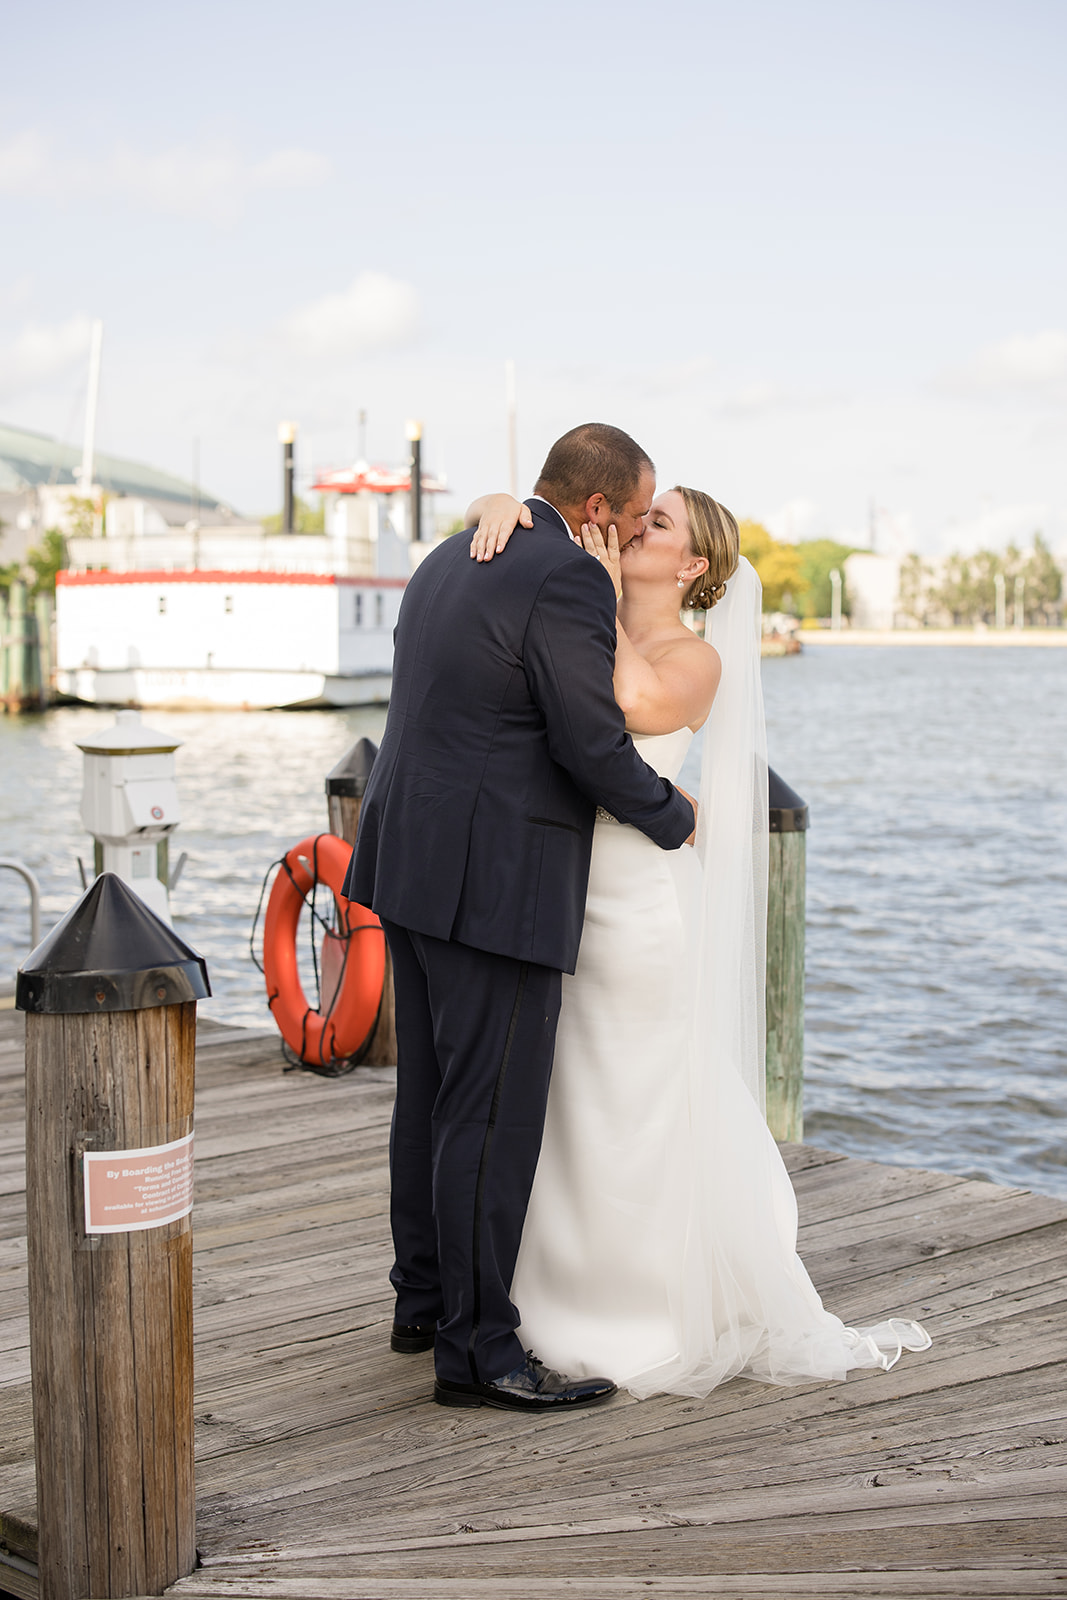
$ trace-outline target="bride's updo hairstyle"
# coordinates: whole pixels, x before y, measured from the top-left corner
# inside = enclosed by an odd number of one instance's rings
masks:
[[[737,520],[730,511],[703,492],[678,485],[674,490],[683,497],[689,529],[690,545],[694,555],[708,559],[708,570],[697,577],[686,590],[682,603],[687,609],[708,611],[724,596],[726,583],[737,569],[739,558],[739,530]]]

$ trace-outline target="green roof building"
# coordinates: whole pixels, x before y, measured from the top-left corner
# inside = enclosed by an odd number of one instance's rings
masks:
[[[76,470],[81,464],[82,450],[39,433],[0,424],[0,495],[19,495],[34,487],[77,487]],[[93,456],[93,481],[111,495],[135,496],[170,506],[188,508],[188,516],[197,508],[202,512],[232,512],[232,508],[187,481],[143,464],[97,452]]]

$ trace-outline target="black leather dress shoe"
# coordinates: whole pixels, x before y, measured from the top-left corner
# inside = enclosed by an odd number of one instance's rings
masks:
[[[396,1353],[418,1353],[430,1350],[434,1348],[436,1328],[432,1326],[412,1325],[402,1324],[394,1320],[390,1337],[390,1347]]]
[[[435,1382],[434,1399],[441,1405],[456,1407],[474,1407],[485,1405],[508,1409],[533,1410],[560,1410],[598,1403],[616,1393],[617,1385],[605,1377],[574,1379],[548,1368],[528,1351],[523,1362],[510,1372],[491,1382],[466,1384],[440,1379]]]

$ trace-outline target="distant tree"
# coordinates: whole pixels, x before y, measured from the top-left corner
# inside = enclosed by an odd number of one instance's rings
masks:
[[[16,562],[0,565],[0,590],[7,591],[10,587],[11,583],[17,580],[20,574],[20,564]],[[3,544],[3,537],[6,524],[0,521],[0,544]]]
[[[802,582],[807,586],[800,598],[800,615],[806,618],[829,617],[832,609],[832,587],[829,573],[836,568],[842,575],[842,612],[847,615],[851,611],[844,569],[845,560],[854,548],[831,539],[824,539],[802,541],[796,546],[800,559],[800,574]]]
[[[1021,574],[1025,580],[1024,600],[1025,620],[1030,625],[1056,626],[1063,617],[1064,574],[1056,562],[1043,535],[1037,531],[1034,536],[1032,550],[1027,558]]]
[[[40,544],[28,550],[23,561],[13,562],[0,567],[0,589],[9,590],[12,583],[20,579],[26,582],[31,596],[55,590],[57,573],[64,568],[67,562],[67,545],[63,534],[57,528],[50,528],[44,534]]]
[[[34,573],[32,593],[55,592],[57,572],[66,568],[68,558],[67,543],[61,531],[55,527],[46,530],[39,545],[27,551],[26,564]]]
[[[941,605],[935,595],[936,583],[934,567],[916,554],[910,554],[902,559],[900,568],[898,609],[921,626],[928,626],[938,621]]]
[[[1057,625],[1062,615],[1063,575],[1042,535],[1035,533],[1031,551],[1024,551],[1011,542],[1003,552],[980,550],[968,557],[955,553],[946,558],[939,579],[930,590],[931,599],[946,610],[955,625],[994,625],[996,618],[996,580],[999,575],[1004,581],[1006,610],[1010,621],[1017,579],[1023,579],[1024,618],[1028,625]]]
[[[313,508],[298,495],[294,500],[294,532],[298,534],[322,534],[325,530],[325,508],[321,500],[317,508]],[[282,512],[264,516],[261,520],[264,530],[268,534],[280,534],[282,524]]]
[[[763,585],[763,611],[770,612],[792,609],[802,601],[808,590],[808,583],[802,572],[801,557],[797,546],[776,540],[764,526],[752,520],[744,520],[739,523],[741,553],[752,563]]]
[[[92,538],[104,508],[104,500],[98,502],[91,498],[72,494],[66,497],[66,533],[69,538]]]
[[[958,553],[954,553],[946,557],[939,580],[932,593],[932,597],[949,615],[954,626],[967,625],[973,622],[977,606],[975,581],[970,559]]]
[[[971,559],[969,567],[969,583],[971,599],[971,622],[992,626],[996,622],[996,579],[999,574],[1007,580],[1019,558],[1019,552],[1011,545],[1003,554],[986,550],[978,550]]]

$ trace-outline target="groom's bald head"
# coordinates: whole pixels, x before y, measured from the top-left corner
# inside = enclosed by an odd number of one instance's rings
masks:
[[[551,447],[534,490],[565,514],[585,507],[591,498],[602,497],[612,512],[620,512],[635,499],[650,478],[654,484],[654,466],[646,452],[624,431],[608,424],[587,423],[570,430]]]

